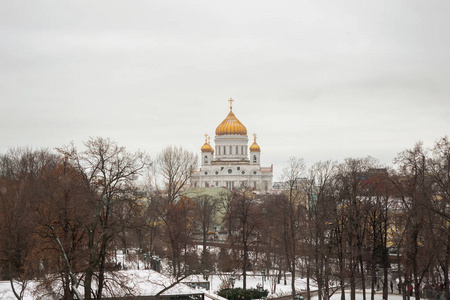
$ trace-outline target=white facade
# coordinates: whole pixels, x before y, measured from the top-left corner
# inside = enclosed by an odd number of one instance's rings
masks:
[[[253,144],[249,147],[248,144],[249,141],[246,128],[233,114],[231,104],[230,107],[230,112],[226,119],[217,127],[214,141],[215,147],[210,146],[208,139],[201,149],[201,168],[192,175],[191,182],[192,187],[209,187],[213,186],[226,188],[230,190],[235,188],[244,187],[248,187],[257,190],[268,190],[272,188],[273,174],[273,165],[270,167],[261,167],[260,162],[260,156],[261,152],[260,148],[256,142],[256,136]]]

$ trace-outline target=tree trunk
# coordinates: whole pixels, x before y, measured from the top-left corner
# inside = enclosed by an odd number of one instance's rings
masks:
[[[294,227],[292,223],[294,222],[291,222],[291,244],[292,242],[291,249],[292,253],[291,262],[291,287],[293,298],[293,300],[295,300],[296,289],[295,285],[296,275],[296,243]]]
[[[305,263],[307,264],[307,300],[310,300],[311,299],[310,282],[310,275],[311,275],[309,262]]]
[[[376,274],[375,265],[372,261],[371,268],[371,300],[374,300],[375,293],[376,279]]]
[[[206,253],[207,249],[207,227],[206,229],[204,225],[202,229],[203,230],[203,234],[202,247],[202,255],[203,257]]]
[[[69,274],[67,271],[63,276],[64,280],[63,285],[64,291],[63,295],[63,299],[67,300],[72,299],[73,299],[73,296],[71,292],[70,285],[70,281]]]
[[[388,290],[389,286],[388,277],[388,270],[386,265],[383,269],[384,274],[383,291],[383,299],[386,300],[388,299]]]
[[[355,266],[356,266],[353,255],[354,249],[354,247],[352,247],[352,251],[350,261],[350,280],[351,296],[351,300],[356,300],[356,277]]]
[[[248,241],[244,240],[244,251],[243,255],[244,259],[243,264],[243,287],[244,291],[246,289],[247,279],[246,275],[247,271],[248,257],[248,247],[247,242]]]
[[[316,250],[315,253],[315,270],[318,288],[318,299],[322,299],[323,287],[323,280],[321,274],[321,269],[320,256],[319,251]]]
[[[363,296],[363,300],[366,300],[366,284],[365,279],[364,264],[361,253],[357,256],[359,256],[359,261],[361,276],[362,290]],[[362,251],[359,246],[359,250],[360,252]]]
[[[84,299],[87,300],[91,300],[92,298],[91,289],[93,273],[95,273],[90,265],[87,270],[85,275],[84,286]]]
[[[450,294],[449,279],[449,275],[450,255],[450,234],[448,235],[447,244],[447,252],[445,258],[443,269],[444,277],[444,287],[445,299],[450,300]]]
[[[102,293],[104,285],[105,276],[105,272],[106,252],[106,246],[107,244],[106,237],[103,238],[106,240],[102,242],[101,250],[100,254],[101,256],[99,266],[98,288],[98,295],[97,299],[100,300],[102,297]]]
[[[293,296],[293,300],[295,300],[295,296],[296,292],[295,283],[296,278],[295,269],[295,260],[293,260],[292,263],[291,281],[291,287]]]
[[[341,300],[345,300],[345,264],[344,245],[345,241],[344,243],[341,239],[341,247],[339,255],[340,274],[340,280],[341,296]],[[345,239],[343,238],[342,238],[343,240]]]
[[[324,300],[329,300],[330,295],[329,288],[329,269],[328,264],[329,264],[328,260],[328,256],[325,256],[324,265],[324,272],[325,270],[324,277],[325,291],[324,296]]]

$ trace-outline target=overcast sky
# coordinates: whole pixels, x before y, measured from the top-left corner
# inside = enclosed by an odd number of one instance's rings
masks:
[[[154,156],[167,145],[179,145],[198,154],[204,142],[204,133],[214,136],[215,129],[228,114],[229,98],[235,99],[233,112],[251,134],[257,133],[262,152],[262,166],[274,164],[276,181],[290,156],[303,157],[309,165],[322,160],[372,156],[390,166],[396,154],[422,140],[429,147],[439,138],[450,133],[450,1],[441,0],[405,1],[380,0],[376,1],[167,1],[1,1],[0,9],[0,153],[12,147],[54,148],[73,142],[79,146],[91,136],[109,137],[133,152],[139,148]]]

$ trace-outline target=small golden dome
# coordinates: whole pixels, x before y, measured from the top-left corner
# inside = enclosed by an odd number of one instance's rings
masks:
[[[205,143],[201,148],[201,152],[210,152],[214,153],[214,150],[209,143],[208,139],[208,135],[206,133],[205,136]]]
[[[214,152],[213,148],[207,143],[205,141],[205,143],[201,148],[201,152]]]
[[[215,134],[220,136],[221,135],[247,135],[247,130],[245,126],[238,120],[232,111],[232,107],[231,105],[232,99],[230,99],[230,111],[228,115],[219,125],[216,129]]]
[[[261,152],[260,146],[256,143],[256,134],[254,134],[254,141],[252,145],[251,145],[249,149],[251,153],[252,152]]]

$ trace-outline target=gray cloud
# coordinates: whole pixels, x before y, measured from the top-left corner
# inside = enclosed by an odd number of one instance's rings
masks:
[[[227,114],[227,98],[235,98],[235,113],[251,133],[258,132],[263,164],[274,163],[277,176],[289,156],[304,156],[310,165],[319,160],[371,155],[388,164],[398,152],[421,140],[430,145],[438,138],[448,133],[450,108],[448,103],[450,72],[450,21],[447,16],[450,3],[442,1],[380,1],[368,3],[348,0],[341,2],[319,1],[230,1],[224,2],[126,1],[8,1],[0,8],[0,124],[1,132],[0,152],[14,146],[55,147],[73,141],[79,144],[90,136],[100,135],[111,138],[132,149],[140,148],[154,155],[167,144],[182,145],[193,151],[198,151],[203,142],[203,133],[213,135],[215,128]]]

